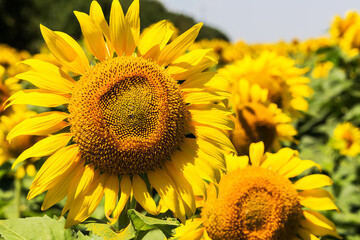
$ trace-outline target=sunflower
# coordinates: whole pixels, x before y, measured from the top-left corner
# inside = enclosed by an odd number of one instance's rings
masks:
[[[20,61],[30,58],[31,55],[26,51],[25,50],[21,51],[17,51],[16,49],[9,46],[5,44],[0,44],[0,65],[4,67],[6,70],[8,75],[11,77],[15,76],[16,74],[26,70],[26,66],[22,65],[23,64],[18,65],[16,64]]]
[[[290,116],[298,117],[301,111],[307,111],[308,107],[308,103],[305,98],[311,96],[312,90],[307,84],[310,80],[302,75],[308,71],[306,68],[302,69],[296,67],[294,61],[287,57],[278,55],[276,52],[263,51],[259,57],[253,58],[247,55],[241,60],[234,62],[234,63],[223,68],[219,72],[230,80],[230,88],[232,89],[234,83],[244,78],[252,84],[257,84],[261,87],[269,91],[268,96],[270,101],[278,105],[286,113],[292,114]]]
[[[355,56],[355,55],[359,54],[360,44],[359,38],[360,36],[360,17],[358,13],[354,11],[348,11],[344,19],[340,16],[335,16],[333,21],[330,27],[330,32],[332,39],[334,43],[338,44],[345,53],[351,57]]]
[[[5,114],[4,108],[5,108],[4,104],[6,100],[10,97],[11,94],[21,89],[22,89],[22,87],[19,83],[18,79],[14,78],[6,78],[8,77],[8,73],[6,69],[6,68],[1,65],[0,66],[0,116]]]
[[[344,18],[338,15],[334,16],[334,17],[329,30],[331,37],[335,40],[342,38],[345,34],[352,26],[357,24],[360,20],[359,14],[355,11],[347,11]]]
[[[337,125],[334,131],[333,136],[331,140],[331,144],[335,149],[339,150],[341,154],[349,156],[355,156],[359,154],[360,152],[360,129],[354,126],[352,123],[348,122],[344,122]]]
[[[202,40],[195,42],[190,48],[191,50],[200,49],[206,49],[210,48],[214,50],[213,55],[213,57],[220,63],[218,64],[223,64],[227,62],[224,58],[223,55],[223,50],[231,46],[231,44],[227,41],[220,39],[210,39],[212,40],[206,39],[202,39]]]
[[[314,78],[327,78],[329,74],[329,73],[333,67],[334,66],[333,62],[329,61],[324,61],[326,62],[320,62],[316,63],[316,64],[312,71],[311,76]]]
[[[282,112],[282,110],[277,107],[276,104],[267,102],[268,96],[268,89],[263,89],[257,84],[250,84],[247,80],[243,79],[234,83],[232,90],[232,107],[236,114],[234,118],[235,126],[234,130],[229,131],[229,136],[239,155],[244,155],[248,154],[248,150],[251,143],[261,141],[265,142],[265,149],[279,149],[281,146],[281,141],[294,141],[296,140],[292,137],[298,133],[295,128],[291,125],[291,118]]]
[[[319,188],[332,184],[332,180],[328,176],[321,174],[308,175],[292,183],[290,179],[315,166],[320,167],[316,163],[310,160],[302,160],[298,158],[298,152],[288,148],[284,148],[273,154],[269,153],[264,154],[264,144],[260,142],[250,145],[250,162],[248,156],[236,156],[228,155],[227,160],[227,174],[222,177],[220,183],[215,187],[212,183],[209,187],[207,198],[204,202],[201,212],[201,217],[188,220],[185,225],[180,226],[176,231],[175,237],[182,239],[235,239],[262,240],[289,239],[293,240],[300,239],[318,239],[317,236],[331,235],[338,238],[342,238],[336,232],[336,226],[318,211],[338,209],[334,203],[332,197],[328,191]]]
[[[22,122],[13,129],[7,137],[10,141],[18,135],[44,135],[48,136],[23,152],[15,162],[14,166],[29,157],[50,156],[39,170],[30,188],[28,200],[47,191],[41,210],[47,209],[65,197],[68,198],[61,214],[67,213],[66,228],[83,221],[91,215],[105,194],[105,214],[111,224],[115,223],[130,197],[134,198],[149,214],[158,214],[159,208],[153,200],[152,194],[155,189],[164,203],[182,222],[196,211],[194,194],[205,193],[204,179],[213,183],[219,179],[219,169],[224,168],[223,152],[235,150],[225,132],[233,127],[228,110],[217,104],[228,97],[222,79],[213,72],[204,72],[214,61],[209,56],[210,50],[198,50],[186,52],[197,36],[202,24],[197,24],[167,44],[173,32],[166,20],[154,24],[140,39],[139,0],[132,2],[125,16],[118,0],[114,0],[111,7],[109,25],[105,20],[101,7],[96,1],[91,1],[90,14],[75,12],[87,46],[97,60],[91,67],[82,49],[74,39],[62,32],[53,31],[42,25],[41,32],[49,49],[61,63],[72,75],[67,74],[55,65],[34,59],[23,61],[34,69],[16,76],[32,83],[40,89],[21,90],[11,97],[8,104],[28,104],[49,107],[65,105],[68,111],[63,112],[53,111],[44,112]]]

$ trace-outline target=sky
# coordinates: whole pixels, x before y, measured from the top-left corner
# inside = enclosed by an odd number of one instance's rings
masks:
[[[281,40],[290,41],[295,38],[302,40],[326,35],[333,18],[336,14],[344,17],[347,10],[355,10],[360,11],[360,0],[258,0],[159,0],[169,10],[173,12],[182,13],[191,16],[198,22],[203,22],[208,25],[217,28],[226,34],[232,42],[239,40],[243,40],[249,43],[266,42],[275,42]]]

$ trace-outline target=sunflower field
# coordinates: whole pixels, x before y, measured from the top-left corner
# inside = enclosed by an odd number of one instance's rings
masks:
[[[50,1],[33,1],[32,8],[28,8],[29,1],[17,0],[11,3],[0,1],[0,7],[8,10],[1,14],[0,67],[0,239],[169,239],[188,240],[209,239],[292,240],[337,239],[360,240],[360,12],[349,11],[330,20],[328,32],[317,38],[269,43],[250,44],[243,41],[231,42],[221,31],[193,21],[190,17],[169,12],[157,1],[139,0],[83,1],[59,1],[47,11]],[[42,15],[50,21],[39,22]],[[32,14],[31,20],[20,20]],[[23,4],[24,8],[18,9],[18,4]]]

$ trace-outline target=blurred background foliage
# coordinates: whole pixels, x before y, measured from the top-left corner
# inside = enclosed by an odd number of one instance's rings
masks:
[[[43,43],[39,26],[40,23],[54,30],[65,32],[76,39],[81,38],[81,27],[77,24],[77,20],[72,11],[79,11],[88,13],[91,0],[86,1],[82,0],[60,0],[56,1],[50,0],[0,0],[0,30],[1,42],[9,45],[18,49],[25,49],[33,53],[38,52],[38,50]],[[196,23],[193,18],[185,15],[171,12],[166,9],[160,2],[152,0],[140,0],[140,8],[141,30],[163,19],[168,19],[182,32],[188,29]],[[215,38],[219,39],[228,40],[227,36],[219,30],[212,27],[204,25],[199,33],[198,40],[206,38],[211,39]],[[103,9],[106,20],[110,16],[111,0],[98,0]],[[126,11],[132,1],[130,0],[121,1],[124,12]]]

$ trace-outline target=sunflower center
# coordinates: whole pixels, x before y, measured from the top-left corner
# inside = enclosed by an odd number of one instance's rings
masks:
[[[344,141],[345,139],[346,145],[346,149],[348,149],[353,145],[355,141],[354,142],[354,137],[352,133],[348,131],[344,133],[343,136]]]
[[[206,230],[212,240],[220,239],[230,239],[271,240],[290,239],[295,236],[301,215],[301,206],[299,202],[297,192],[290,181],[270,170],[259,167],[250,166],[244,169],[240,169],[229,173],[222,178],[219,185],[219,191],[217,199],[214,188],[209,194],[209,197],[202,210],[202,216]]]
[[[276,136],[276,126],[273,120],[273,115],[264,105],[256,103],[250,103],[237,111],[237,118],[235,122],[235,127],[234,131],[230,134],[230,138],[236,149],[239,155],[247,155],[249,150],[250,143],[256,142],[263,141],[266,149],[270,148]]]
[[[103,116],[107,126],[115,133],[118,139],[124,139],[139,138],[145,140],[152,132],[156,131],[157,123],[160,118],[157,103],[160,101],[159,96],[152,94],[152,90],[144,77],[132,77],[117,83],[104,94],[100,99],[99,104],[103,114]]]
[[[82,76],[74,90],[69,108],[71,116],[70,120],[72,133],[85,161],[93,164],[103,172],[111,174],[137,174],[146,172],[160,167],[165,161],[170,159],[171,153],[179,146],[187,131],[189,119],[189,114],[176,82],[161,68],[155,62],[136,57],[119,57],[96,64],[92,69]]]

